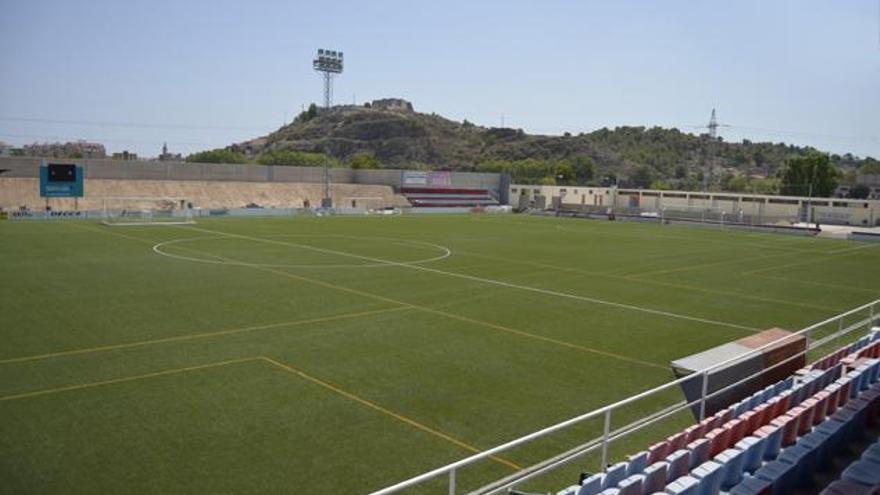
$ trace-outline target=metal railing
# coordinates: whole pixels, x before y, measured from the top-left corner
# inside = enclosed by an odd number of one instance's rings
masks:
[[[448,480],[448,494],[453,495],[457,494],[456,473],[462,469],[506,451],[598,417],[603,420],[603,432],[600,437],[471,492],[472,495],[489,495],[503,492],[531,479],[557,468],[598,449],[602,452],[600,469],[607,467],[609,445],[614,441],[634,433],[688,408],[699,406],[699,420],[705,419],[707,402],[714,397],[757,378],[751,375],[710,393],[708,389],[710,374],[751,356],[756,355],[774,346],[792,341],[799,336],[804,336],[807,344],[803,350],[761,371],[761,374],[769,372],[822,346],[835,341],[858,329],[870,329],[874,321],[880,319],[880,298],[810,326],[739,355],[725,360],[687,376],[674,380],[614,403],[569,419],[492,448],[376,491],[370,495],[385,495],[392,494],[445,475]],[[643,417],[619,429],[611,430],[613,412],[625,406],[659,394],[694,379],[701,379],[702,389],[700,397],[692,402],[679,402],[651,415]],[[847,325],[846,319],[860,314],[861,318]],[[827,329],[830,325],[837,326],[824,335],[813,335]]]

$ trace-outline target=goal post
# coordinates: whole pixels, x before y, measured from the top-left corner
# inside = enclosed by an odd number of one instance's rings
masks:
[[[387,199],[379,196],[348,196],[342,198],[342,202],[337,205],[337,209],[345,211],[359,211],[368,212],[385,208],[387,205]]]
[[[697,222],[723,225],[730,222],[729,213],[725,212],[721,207],[709,206],[687,205],[681,205],[677,206],[668,206],[661,208],[659,214],[661,222],[677,221]]]
[[[103,197],[102,224],[110,226],[158,225],[179,225],[194,224],[190,203],[184,198],[171,197],[122,196],[118,197]]]

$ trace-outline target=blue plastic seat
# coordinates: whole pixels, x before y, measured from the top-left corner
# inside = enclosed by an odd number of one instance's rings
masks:
[[[729,491],[729,495],[759,495],[769,493],[772,488],[772,482],[760,478],[749,476],[745,476],[742,481],[742,482],[735,486]]]
[[[667,472],[667,483],[671,482],[687,473],[690,467],[689,463],[690,451],[683,449],[679,449],[671,454],[665,459],[669,466]]]
[[[687,449],[691,451],[689,462],[689,468],[693,469],[697,466],[709,460],[709,453],[710,443],[708,439],[700,438],[687,445]]]
[[[857,483],[862,485],[869,486],[880,485],[880,463],[873,462],[869,460],[862,459],[853,463],[845,469],[841,476],[842,479]]]
[[[765,434],[764,450],[762,454],[763,460],[768,461],[776,459],[781,451],[781,445],[784,431],[782,427],[770,425],[764,427],[770,432]]]
[[[602,490],[602,486],[603,474],[598,473],[590,476],[583,481],[580,489],[577,493],[577,495],[596,495]]]
[[[750,473],[754,473],[762,464],[763,458],[765,439],[752,436],[743,438],[734,447],[743,451],[743,471]]]
[[[714,460],[723,466],[724,470],[724,474],[722,478],[722,490],[728,490],[737,484],[742,480],[743,472],[744,455],[742,451],[734,448],[729,448],[717,455]]]
[[[722,465],[713,461],[707,461],[691,470],[690,476],[700,480],[700,495],[717,495],[721,489],[722,478],[724,470]]]
[[[812,483],[812,478],[810,475],[811,466],[817,453],[800,442],[792,446],[783,450],[778,459],[778,461],[792,465],[794,469],[794,476],[798,482],[796,486],[798,488],[808,486]]]
[[[619,491],[620,489],[619,495],[642,495],[645,476],[642,474],[636,474],[623,479],[618,485]]]
[[[876,442],[866,449],[862,454],[862,459],[869,460],[875,462],[880,463],[880,442]]]
[[[648,455],[648,451],[642,451],[638,453],[628,457],[629,464],[627,470],[627,476],[631,476],[637,474],[641,474],[647,466]]]
[[[780,460],[768,462],[755,473],[755,477],[772,483],[774,494],[786,494],[795,492],[796,478],[795,472],[796,466]]]
[[[645,476],[643,492],[646,493],[652,493],[665,490],[668,466],[668,462],[660,461],[646,467],[644,473]]]
[[[831,438],[829,434],[817,429],[798,440],[798,443],[811,451],[807,459],[806,469],[812,471],[812,470],[821,469],[826,465],[831,462],[829,439]]]
[[[700,484],[698,479],[688,476],[683,476],[668,485],[665,490],[667,494],[674,495],[699,495]]]
[[[620,462],[613,465],[606,470],[604,478],[602,482],[602,488],[604,489],[616,487],[620,481],[622,481],[626,476],[628,463],[624,462]]]

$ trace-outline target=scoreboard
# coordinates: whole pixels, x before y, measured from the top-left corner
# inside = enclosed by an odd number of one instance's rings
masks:
[[[43,163],[40,167],[40,196],[48,198],[55,197],[83,197],[84,193],[84,167],[73,164],[47,164]]]

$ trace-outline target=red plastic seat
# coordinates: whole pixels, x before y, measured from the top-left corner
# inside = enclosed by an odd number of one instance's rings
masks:
[[[810,432],[812,428],[812,420],[816,402],[815,399],[810,398],[806,400],[800,405],[790,410],[788,414],[794,417],[798,425],[796,431],[798,436],[804,435]]]
[[[789,413],[788,413],[775,419],[771,423],[771,425],[783,428],[782,446],[784,447],[792,445],[795,443],[798,437],[797,429],[799,422],[797,418]]]
[[[716,428],[706,434],[706,439],[710,441],[709,457],[713,457],[727,449],[730,444],[730,429],[722,426],[723,427]]]
[[[654,444],[648,450],[648,463],[649,465],[664,459],[670,452],[669,450],[669,446],[667,441],[662,441]]]
[[[829,392],[823,390],[819,392],[814,396],[817,402],[813,412],[813,420],[812,422],[813,426],[820,424],[825,420],[827,413],[829,399],[830,395]]]

